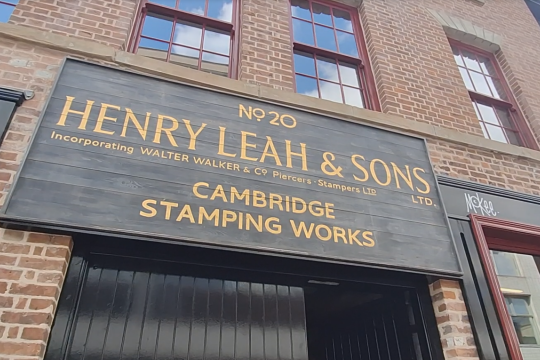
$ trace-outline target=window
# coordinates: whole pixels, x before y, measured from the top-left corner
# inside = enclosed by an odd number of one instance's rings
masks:
[[[538,344],[534,322],[535,322],[529,308],[529,297],[514,297],[505,295],[504,298],[516,332],[520,344],[533,345]]]
[[[538,0],[525,0],[531,12],[539,24],[540,26],[540,1]]]
[[[366,108],[374,108],[374,97],[369,95],[374,93],[373,88],[366,85],[371,79],[368,69],[367,58],[359,40],[361,37],[357,10],[328,5],[310,0],[291,0],[292,29],[293,35],[295,81],[297,93]]]
[[[0,144],[3,140],[6,132],[10,124],[16,108],[22,104],[24,100],[29,99],[33,97],[33,92],[25,92],[8,88],[0,87]]]
[[[19,0],[0,0],[0,23],[4,23],[8,22],[9,19],[14,10],[16,5],[17,5]]]
[[[516,261],[515,254],[506,252],[496,251],[492,250],[491,253],[493,259],[497,275],[504,276],[519,276],[521,275]]]
[[[486,138],[506,143],[522,146],[534,144],[534,140],[524,138],[524,134],[518,127],[518,112],[511,94],[506,85],[497,64],[492,54],[483,52],[453,43],[452,48],[454,56],[463,80],[469,92],[473,105],[481,126],[483,133]]]
[[[236,8],[237,0],[143,0],[140,23],[136,30],[135,43],[132,50],[138,54],[200,70],[220,75],[233,77],[236,75],[234,70],[236,46],[234,39],[234,32],[237,21]]]

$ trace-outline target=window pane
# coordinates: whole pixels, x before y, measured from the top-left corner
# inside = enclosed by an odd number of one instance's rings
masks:
[[[522,298],[514,297],[509,297],[509,302],[512,310],[511,311],[512,315],[530,315],[528,308],[528,305],[526,299]]]
[[[304,74],[312,76],[316,76],[315,69],[315,63],[313,55],[296,51],[294,54],[294,62],[295,72]]]
[[[521,146],[522,144],[522,143],[519,137],[516,132],[508,130],[505,130],[508,141],[511,144]]]
[[[485,125],[487,130],[489,134],[490,139],[501,142],[505,143],[509,143],[508,142],[505,136],[503,129],[497,126],[494,126],[486,123]]]
[[[462,59],[458,49],[453,47],[452,48],[453,53],[454,57],[454,58],[456,62],[459,66],[465,66],[463,59]]]
[[[475,89],[475,91],[489,96],[492,96],[490,89],[487,83],[485,78],[482,74],[472,71],[469,72],[469,73],[472,79]]]
[[[333,26],[332,21],[332,19],[329,7],[321,4],[316,3],[312,2],[313,17],[315,22],[317,23],[326,25],[331,27]]]
[[[463,80],[468,90],[472,90],[473,91],[475,90],[469,77],[468,72],[465,68],[459,67],[459,70],[461,74]]]
[[[478,71],[482,71],[475,55],[469,51],[463,50],[462,53],[467,68]]]
[[[229,55],[230,45],[230,36],[228,32],[224,32],[216,29],[206,28],[205,30],[204,37],[203,50],[214,52],[225,55]]]
[[[143,36],[150,37],[161,40],[170,41],[172,29],[173,22],[173,18],[152,14],[148,14],[145,18],[142,33]]]
[[[317,85],[317,81],[314,79],[299,75],[296,75],[296,89],[297,93],[314,97],[319,97],[319,94]]]
[[[338,73],[336,62],[335,60],[321,57],[317,57],[317,63],[318,77],[322,79],[330,80],[335,82],[339,82],[339,78]]]
[[[345,99],[345,103],[351,105],[363,108],[364,106],[362,98],[362,95],[359,89],[352,88],[344,86],[343,91]]]
[[[492,62],[487,58],[479,55],[478,57],[481,68],[484,73],[490,75],[494,77],[498,77],[495,69],[493,66]]]
[[[202,26],[198,24],[186,22],[178,20],[175,27],[175,32],[173,42],[177,44],[188,46],[198,49],[200,49],[201,44]]]
[[[193,68],[198,70],[198,62],[200,51],[180,46],[173,45],[171,51],[170,62]]]
[[[334,23],[336,28],[350,32],[353,32],[353,28],[350,14],[349,12],[338,9],[333,9]]]
[[[176,7],[176,0],[149,0],[150,3],[152,3],[166,6],[174,8]]]
[[[321,98],[333,101],[339,102],[343,102],[342,96],[341,93],[341,87],[337,84],[332,83],[324,81],[320,81],[320,86]]]
[[[310,45],[314,45],[313,32],[312,28],[312,24],[301,20],[293,19],[293,33],[294,41],[296,41]]]
[[[232,22],[233,9],[233,5],[232,0],[209,0],[207,16],[213,18],[223,21],[228,22]]]
[[[0,22],[3,23],[8,22],[10,18],[12,13],[15,8],[14,6],[4,4],[0,4]]]
[[[335,39],[334,30],[330,28],[324,27],[319,25],[315,25],[315,29],[317,45],[318,47],[326,49],[333,51],[337,51],[336,43]]]
[[[514,129],[514,125],[509,112],[507,109],[503,109],[501,108],[495,107],[495,110],[498,116],[502,126],[509,128]]]
[[[180,0],[179,7],[179,9],[188,12],[193,13],[199,15],[204,15],[204,12],[206,4],[206,0]],[[216,0],[211,0],[214,1]]]
[[[161,60],[166,60],[169,47],[168,43],[161,42],[144,38],[141,38],[138,46],[137,53],[144,56],[155,58]]]
[[[207,53],[203,52],[202,58],[201,69],[205,71],[213,73],[219,75],[228,76],[229,62],[229,57],[212,54]]]
[[[292,0],[291,3],[292,16],[294,17],[301,18],[306,20],[311,21],[311,15],[309,3],[307,0]]]
[[[500,125],[497,117],[493,108],[490,106],[479,103],[477,103],[477,105],[481,115],[481,119],[486,122],[491,124]]]
[[[341,31],[336,32],[339,45],[339,52],[345,54],[353,56],[358,57],[358,52],[355,38],[353,34],[346,33]]]
[[[507,276],[518,276],[520,275],[515,258],[515,255],[511,253],[498,251],[491,251],[492,258],[494,259],[495,267],[498,275]]]
[[[532,318],[528,317],[512,317],[513,324],[520,344],[538,344],[536,339],[532,322],[531,323]]]
[[[497,79],[488,76],[487,75],[486,80],[488,83],[492,93],[495,98],[504,99],[502,100],[507,100],[507,97],[505,92],[500,81]]]
[[[346,85],[349,85],[355,87],[360,87],[359,82],[358,70],[356,66],[342,63],[340,61],[339,67],[341,82]]]

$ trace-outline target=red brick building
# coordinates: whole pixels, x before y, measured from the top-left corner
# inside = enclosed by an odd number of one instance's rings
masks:
[[[0,118],[3,134],[0,150],[0,195],[4,205],[0,243],[0,359],[143,359],[202,357],[368,359],[536,359],[540,337],[534,301],[540,303],[540,294],[509,289],[502,266],[505,254],[540,256],[540,59],[537,48],[540,41],[540,3],[535,0],[11,0],[0,0]],[[125,138],[127,124],[147,142],[176,144],[172,133],[181,127],[190,160],[199,131],[181,115],[159,115],[156,131],[146,137],[150,115],[129,110],[148,100],[148,114],[166,105],[197,115],[212,127],[211,119],[227,109],[226,101],[236,98],[282,110],[257,115],[249,105],[235,110],[244,121],[249,116],[271,122],[293,138],[297,120],[319,130],[305,134],[319,151],[357,144],[332,134],[343,124],[372,133],[397,163],[398,171],[383,159],[362,168],[374,178],[369,184],[382,195],[394,175],[398,197],[409,182],[415,206],[395,203],[388,219],[418,215],[418,232],[424,224],[439,225],[441,237],[450,229],[456,246],[446,256],[460,259],[460,271],[442,271],[413,253],[400,261],[362,259],[350,261],[287,250],[265,252],[266,242],[247,248],[184,235],[181,227],[174,242],[156,222],[132,228],[122,212],[108,212],[115,201],[98,203],[90,195],[72,200],[53,200],[54,187],[30,187],[33,180],[56,184],[57,179],[97,189],[118,180],[117,193],[156,188],[139,179],[104,177],[84,184],[60,170],[44,174],[38,170],[52,161],[89,171],[77,161],[106,164],[100,154],[110,148],[131,155]],[[408,159],[409,151],[393,149],[385,133],[401,134],[398,139],[424,138],[440,189],[433,190],[435,200],[440,192],[449,220],[442,227],[417,196],[425,193],[398,158]],[[56,124],[76,122],[83,131],[87,120],[104,140],[92,146],[93,138],[72,135],[58,141],[83,145],[90,156],[59,144],[67,159],[53,156],[37,129],[47,129],[47,119],[54,115]],[[371,248],[398,259],[408,248],[406,231],[383,222],[375,241],[364,238],[362,250]],[[231,160],[233,151],[222,144],[241,139],[240,158],[249,161],[246,151],[255,151],[253,124],[240,133],[228,135],[216,125],[222,160]],[[312,168],[311,158],[289,142],[278,179],[305,183],[312,178],[286,173],[296,160]],[[206,94],[207,108],[186,100],[176,103],[162,84],[178,84],[178,91]],[[167,217],[180,204],[168,202],[161,211],[147,205],[169,197],[157,191],[140,213]],[[106,97],[98,102],[72,97],[65,89],[97,83],[102,84],[87,93]],[[322,155],[321,171],[339,177],[340,168],[330,155]],[[123,117],[106,115],[107,108],[125,112],[123,135],[107,144],[109,134],[121,134]],[[256,149],[282,164],[270,140]],[[83,202],[104,212],[68,210],[66,205]],[[189,315],[179,315],[184,291],[190,291]],[[366,213],[372,216],[368,227],[383,219],[374,202]],[[183,162],[182,154],[169,152],[168,159],[161,151],[160,159]],[[333,297],[324,297],[336,283],[346,288]],[[319,119],[334,119],[335,127],[317,128]],[[258,241],[251,231],[238,236],[243,242]],[[345,321],[359,315],[362,331]],[[341,324],[313,315],[326,311]],[[228,297],[227,286],[235,286],[235,301]],[[333,229],[334,242],[348,241]],[[98,172],[124,171],[127,164]],[[340,183],[346,191],[354,193],[354,184]],[[147,83],[122,83],[131,76]],[[222,228],[214,231],[215,240],[226,235]],[[518,279],[528,279],[521,264]],[[339,230],[356,223],[352,216]],[[429,242],[430,231],[417,238]],[[232,320],[225,315],[232,308],[236,309]],[[243,285],[248,296],[240,303]],[[353,209],[363,208],[359,199]],[[106,218],[116,225],[101,223]]]

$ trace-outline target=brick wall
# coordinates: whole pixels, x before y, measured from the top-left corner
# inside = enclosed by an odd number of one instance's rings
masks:
[[[58,299],[70,257],[72,243],[71,238],[62,236],[53,236],[42,234],[0,229],[0,359],[37,360],[42,358],[46,345]]]
[[[241,0],[242,12],[241,25],[240,64],[239,79],[254,84],[265,85],[284,90],[293,90],[292,49],[290,40],[289,23],[289,0]]]
[[[123,47],[127,41],[139,0],[20,0],[10,19],[10,23],[19,24],[26,26],[47,30],[53,33],[82,38],[91,39],[101,43],[119,48]]]
[[[440,280],[430,285],[430,291],[438,327],[441,335],[441,342],[446,360],[477,360],[479,359],[475,344],[474,338],[467,311],[463,298],[459,282],[447,280]]]

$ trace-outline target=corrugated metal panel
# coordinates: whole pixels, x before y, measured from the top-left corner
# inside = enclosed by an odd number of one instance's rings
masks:
[[[256,283],[227,281],[147,272],[127,271],[104,268],[88,268],[74,320],[75,326],[70,335],[70,345],[65,358],[71,360],[159,360],[177,359],[194,360],[230,360],[234,359],[307,360],[307,347],[305,321],[304,294],[301,288]]]

